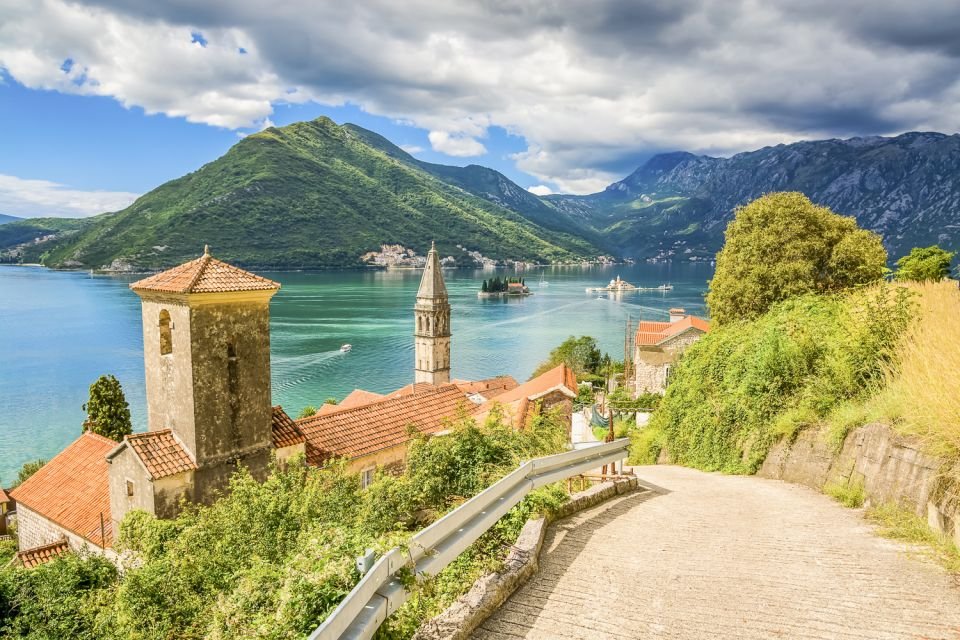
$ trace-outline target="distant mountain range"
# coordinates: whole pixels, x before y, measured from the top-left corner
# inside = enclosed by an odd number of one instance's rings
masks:
[[[7,223],[21,220],[21,218],[14,216],[4,214],[0,214],[0,225]]]
[[[461,264],[473,263],[467,251],[502,261],[569,262],[609,255],[617,258],[710,260],[722,244],[725,227],[735,208],[769,191],[796,190],[882,234],[893,258],[915,246],[934,244],[960,250],[960,135],[910,133],[891,138],[871,137],[777,145],[723,159],[674,152],[655,156],[629,176],[590,196],[535,196],[495,170],[475,165],[460,167],[421,162],[380,135],[351,124],[339,126],[325,118],[272,129],[242,139],[222,157],[185,176],[154,189],[125,210],[81,220],[31,219],[0,225],[0,254],[9,260],[41,261],[48,266],[117,269],[150,269],[166,267],[196,256],[209,243],[217,256],[247,266],[289,268],[360,265],[362,255],[386,244],[401,244],[423,254],[434,239],[443,255],[451,255]]]

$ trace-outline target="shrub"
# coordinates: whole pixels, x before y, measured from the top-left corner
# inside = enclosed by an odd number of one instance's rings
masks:
[[[839,216],[826,208],[815,205],[800,192],[770,193],[738,209],[733,220],[727,227],[725,244],[717,255],[715,275],[710,284],[707,302],[712,320],[719,325],[757,317],[777,302],[802,294],[833,292],[881,279],[886,269],[887,254],[878,235],[858,228],[854,218]]]
[[[675,462],[710,470],[752,474],[761,465],[772,442],[828,414],[843,403],[870,395],[891,359],[894,346],[912,316],[909,294],[905,288],[885,284],[842,295],[805,295],[780,303],[756,320],[718,327],[689,348],[677,365],[669,387],[649,426],[663,434],[663,439]]]
[[[951,262],[956,253],[946,251],[935,245],[924,248],[913,248],[909,254],[900,258],[897,262],[896,279],[901,281],[938,282],[949,276]]]
[[[848,508],[860,508],[864,503],[866,497],[864,487],[862,483],[848,483],[842,484],[828,484],[823,488],[824,492]]]

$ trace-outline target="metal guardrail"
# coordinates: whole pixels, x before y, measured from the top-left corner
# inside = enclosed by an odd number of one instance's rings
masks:
[[[623,438],[612,442],[528,461],[506,476],[412,537],[406,550],[394,548],[379,558],[340,604],[310,636],[309,640],[369,639],[383,622],[408,599],[409,594],[395,575],[400,569],[412,563],[416,576],[435,575],[449,564],[532,490],[626,457],[629,439]]]

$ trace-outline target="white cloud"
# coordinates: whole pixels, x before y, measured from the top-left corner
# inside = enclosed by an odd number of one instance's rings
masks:
[[[652,152],[670,150],[723,154],[804,138],[895,133],[916,128],[955,131],[960,120],[960,4],[929,0],[772,1],[698,0],[568,3],[538,0],[510,3],[469,0],[455,2],[370,0],[342,3],[295,0],[267,5],[255,0],[212,0],[202,3],[130,0],[0,0],[0,67],[28,87],[113,97],[125,105],[231,129],[253,129],[270,117],[275,103],[311,100],[330,105],[350,104],[429,130],[432,148],[461,158],[483,154],[490,125],[524,137],[530,148],[514,156],[519,168],[564,191],[594,191],[627,173]],[[205,46],[192,42],[194,33],[202,34]],[[74,62],[66,73],[60,69],[67,58]]]
[[[410,154],[413,155],[420,153],[425,149],[420,146],[412,144],[401,144],[400,148]]]
[[[0,174],[0,205],[3,213],[23,217],[84,217],[125,208],[137,198],[139,194],[124,192],[98,191],[85,191],[73,189],[61,184],[45,180],[25,179],[14,176]]]
[[[528,187],[528,191],[536,195],[540,196],[544,196],[552,194],[553,190],[549,187],[545,185],[536,185]]]
[[[484,145],[472,137],[460,134],[451,134],[445,131],[429,131],[428,138],[434,150],[451,156],[460,157],[469,157],[482,155],[486,153],[486,149]]]

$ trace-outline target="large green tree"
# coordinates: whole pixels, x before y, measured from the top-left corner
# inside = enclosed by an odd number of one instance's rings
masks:
[[[602,355],[595,338],[588,336],[575,337],[571,336],[551,351],[547,359],[541,363],[531,377],[535,377],[563,363],[569,367],[579,376],[599,373],[602,362]]]
[[[837,215],[826,207],[817,206],[800,192],[782,192],[768,194],[738,209],[726,232],[725,245],[717,256],[715,277],[711,280],[707,301],[712,319],[719,324],[756,317],[779,301],[806,293],[835,291],[879,280],[886,271],[887,254],[878,235],[858,227],[854,218]]]
[[[88,416],[83,426],[84,431],[89,430],[103,436],[120,442],[124,436],[132,433],[132,423],[128,404],[119,381],[112,375],[106,375],[101,377],[90,386],[88,402],[82,407]]]
[[[947,251],[935,245],[923,248],[917,247],[913,248],[909,254],[900,258],[897,262],[896,279],[901,281],[938,282],[949,276],[951,262],[956,253]]]

